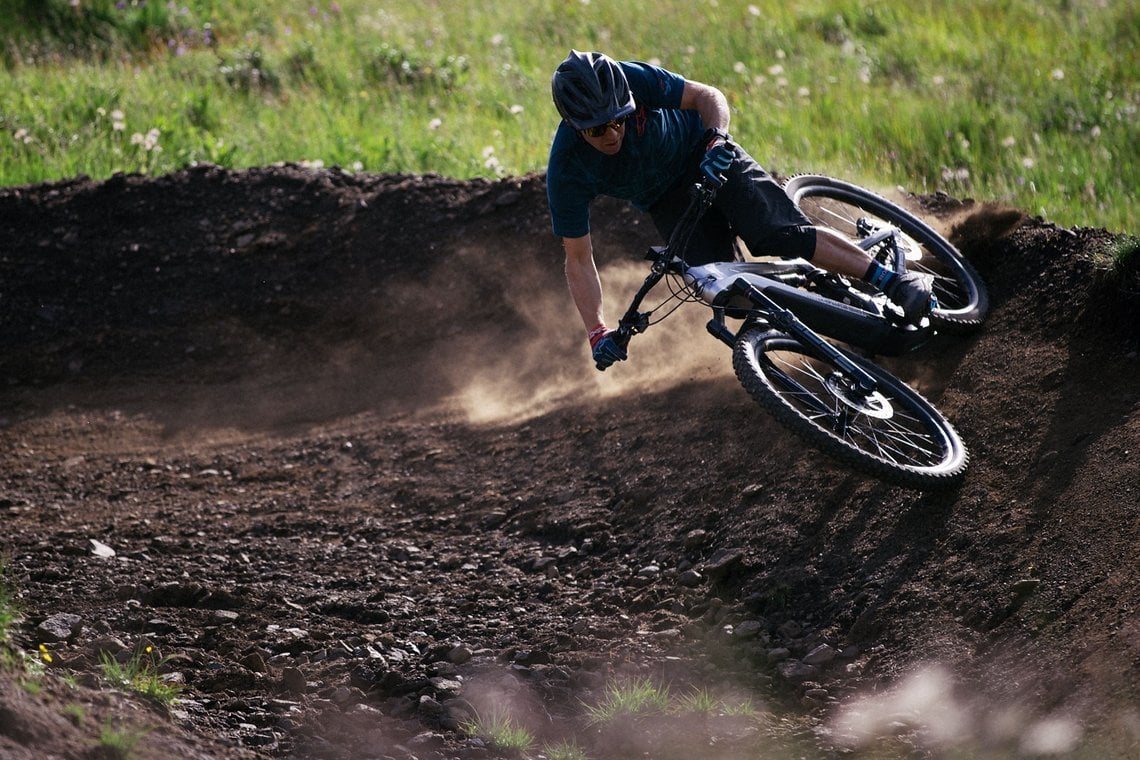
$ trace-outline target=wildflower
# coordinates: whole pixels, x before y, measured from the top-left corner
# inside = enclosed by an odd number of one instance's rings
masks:
[[[442,125],[442,119],[437,117],[430,120],[427,127],[431,130],[438,130]]]
[[[780,64],[774,64],[768,68],[768,74],[772,76],[778,76],[784,73],[784,67]]]
[[[363,163],[359,160],[353,162],[351,166],[352,171],[357,172],[363,171],[364,167]]]
[[[760,9],[755,5],[749,5],[747,9],[749,14],[755,17],[760,17],[761,13]]]
[[[1033,168],[1035,165],[1035,161],[1032,157],[1023,157],[1021,163],[1024,168],[1029,169]]]
[[[493,35],[490,41],[493,46],[500,46],[504,41],[504,34],[498,33]]]
[[[1016,144],[1016,139],[1012,136],[1008,136],[1002,140],[1002,146],[1008,148],[1013,148]]]
[[[53,657],[47,648],[45,644],[41,643],[38,648],[40,653],[40,658],[46,663],[51,664],[53,661]]]
[[[797,96],[805,99],[810,97],[810,89],[805,86],[801,86],[797,91]]]
[[[509,112],[513,115],[516,115],[524,111],[524,106],[517,104],[510,106]]]
[[[747,70],[745,63],[737,60],[733,67],[734,71],[739,74],[745,74]]]
[[[1051,73],[1051,78],[1056,81],[1060,81],[1064,79],[1065,75],[1063,70],[1059,68],[1055,68]]]
[[[494,146],[487,146],[483,151],[484,163],[484,167],[493,171],[497,174],[501,173],[503,169],[502,165],[498,157],[494,155]]]

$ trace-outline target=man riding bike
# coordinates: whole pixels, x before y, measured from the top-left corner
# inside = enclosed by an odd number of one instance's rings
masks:
[[[867,281],[884,292],[903,312],[907,321],[916,325],[933,309],[932,277],[915,273],[897,274],[872,260],[868,253],[827,229],[813,227],[768,173],[749,154],[732,142],[727,130],[730,118],[727,100],[720,90],[647,63],[614,60],[602,53],[571,51],[552,76],[552,97],[562,119],[552,143],[547,172],[547,191],[554,233],[563,239],[566,276],[570,292],[585,326],[595,364],[602,370],[628,356],[605,324],[601,283],[596,267],[590,233],[589,204],[601,194],[625,200],[649,214],[666,240],[689,201],[689,187],[702,176],[720,187],[712,206],[700,221],[685,257],[690,265],[735,259],[734,241],[738,236],[752,254],[806,259],[820,268]]]

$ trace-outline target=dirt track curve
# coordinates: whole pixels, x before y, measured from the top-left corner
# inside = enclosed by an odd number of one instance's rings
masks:
[[[994,309],[979,335],[944,340],[889,365],[937,404],[967,441],[973,464],[962,487],[930,495],[878,483],[808,452],[754,405],[732,377],[728,352],[703,334],[700,314],[676,316],[633,343],[630,361],[603,375],[592,370],[562,278],[560,250],[548,227],[542,177],[463,182],[430,176],[359,176],[287,166],[246,171],[201,167],[158,178],[124,176],[0,190],[0,561],[22,614],[9,643],[46,667],[43,677],[0,664],[0,758],[111,757],[106,732],[133,740],[132,758],[485,758],[505,755],[460,727],[472,719],[505,714],[538,737],[527,758],[571,739],[589,757],[666,758],[1016,756],[1136,757],[1140,750],[1140,318],[1136,283],[1111,278],[1099,264],[1115,236],[1101,230],[1058,228],[1007,209],[938,197],[906,199],[941,222],[988,282]],[[599,203],[594,219],[612,313],[641,277],[639,254],[653,239],[648,223],[618,204]],[[587,720],[609,685],[637,678],[752,709],[643,715],[614,725]],[[169,709],[107,684],[99,659],[126,659],[149,646],[180,695]]]

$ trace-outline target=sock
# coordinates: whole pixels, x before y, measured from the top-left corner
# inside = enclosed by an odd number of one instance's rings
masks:
[[[876,261],[872,260],[867,270],[863,276],[863,280],[882,291],[899,276],[894,271],[884,267]]]

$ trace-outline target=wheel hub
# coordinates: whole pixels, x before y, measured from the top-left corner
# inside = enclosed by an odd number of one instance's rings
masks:
[[[861,414],[878,419],[890,419],[894,413],[893,407],[888,399],[880,391],[873,391],[868,393],[857,388],[845,377],[841,373],[835,372],[826,379],[824,384],[834,397],[840,401],[843,405]]]

